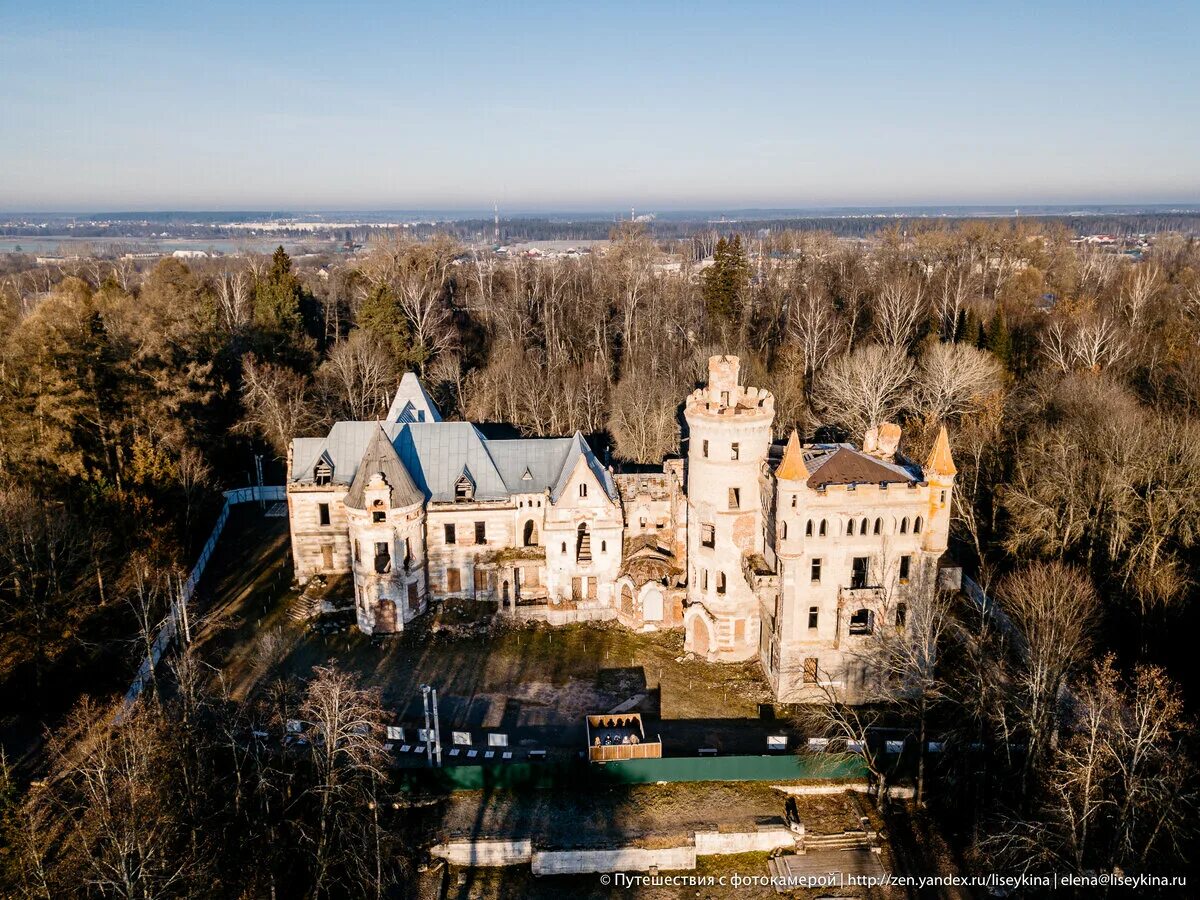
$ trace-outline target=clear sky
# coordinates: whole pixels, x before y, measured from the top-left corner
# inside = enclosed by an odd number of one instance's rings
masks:
[[[0,0],[0,210],[421,208],[586,209],[978,203],[1197,202],[1200,195],[1200,2],[799,2],[446,2],[241,2]]]

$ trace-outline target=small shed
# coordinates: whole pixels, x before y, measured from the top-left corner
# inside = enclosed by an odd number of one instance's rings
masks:
[[[647,740],[641,715],[636,713],[590,715],[586,717],[588,752],[589,761],[600,762],[628,759],[661,758],[662,754],[661,736],[656,736],[655,740]]]

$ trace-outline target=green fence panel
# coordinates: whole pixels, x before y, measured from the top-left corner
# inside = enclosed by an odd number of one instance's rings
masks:
[[[829,754],[825,755],[738,756],[647,759],[614,761],[603,764],[591,764],[581,761],[499,764],[488,766],[451,766],[439,769],[405,769],[396,774],[399,781],[407,787],[436,791],[558,789],[592,786],[714,781],[858,781],[867,778],[867,769],[861,757],[854,755]]]

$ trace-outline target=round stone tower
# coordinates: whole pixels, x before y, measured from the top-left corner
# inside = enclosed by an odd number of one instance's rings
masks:
[[[739,359],[734,356],[710,357],[708,384],[688,397],[684,411],[689,433],[687,484],[688,521],[687,530],[689,570],[685,624],[685,649],[711,660],[734,661],[752,658],[759,650],[759,599],[744,574],[748,569],[764,565],[764,516],[763,501],[764,469],[770,445],[775,400],[767,390],[739,385]]]

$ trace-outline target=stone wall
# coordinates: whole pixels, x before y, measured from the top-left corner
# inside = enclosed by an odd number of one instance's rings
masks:
[[[602,873],[624,871],[646,871],[653,867],[665,870],[690,870],[695,868],[697,855],[695,846],[686,846],[673,848],[653,849],[630,847],[616,849],[586,850],[534,851],[531,862],[534,875],[548,875]]]

